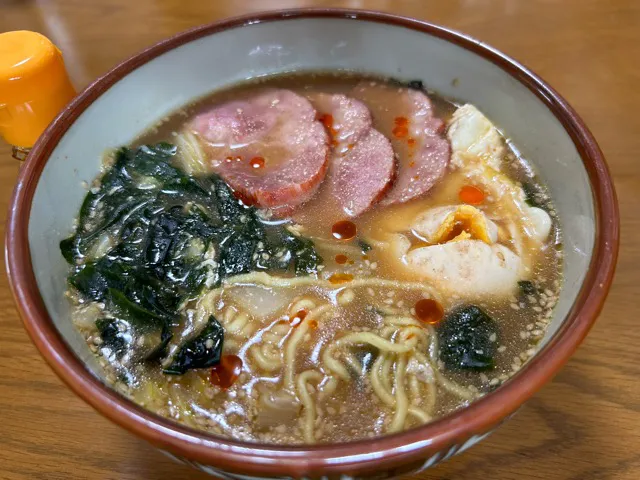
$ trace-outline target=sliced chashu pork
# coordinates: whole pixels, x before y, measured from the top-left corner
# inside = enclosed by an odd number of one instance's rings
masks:
[[[331,144],[330,164],[327,179],[327,191],[340,210],[339,216],[355,217],[363,213],[379,200],[390,186],[394,176],[395,165],[394,154],[389,140],[372,126],[371,115],[368,108],[361,102],[353,98],[340,94],[320,94],[309,95],[329,133]]]
[[[427,95],[420,91],[406,88],[400,88],[379,82],[366,81],[360,83],[352,90],[351,95],[362,101],[368,106],[376,120],[376,126],[386,137],[390,139],[398,161],[398,168],[395,183],[380,203],[384,205],[403,203],[427,193],[445,173],[449,161],[450,153],[449,143],[443,136],[443,122],[434,115],[432,104]]]
[[[279,89],[268,89],[244,99],[228,102],[217,106],[195,117],[191,124],[191,130],[202,140],[206,161],[206,166],[195,170],[217,172],[244,200],[261,207],[275,208],[296,206],[308,199],[315,191],[324,178],[328,164],[329,142],[324,127],[316,118],[316,111],[307,99],[289,90]]]

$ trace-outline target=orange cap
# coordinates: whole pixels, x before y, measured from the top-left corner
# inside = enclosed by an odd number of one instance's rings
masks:
[[[28,31],[14,31],[0,34],[0,134],[10,144],[21,147],[31,147],[43,131],[53,119],[71,99],[75,95],[75,91],[68,77],[60,51],[43,35]]]

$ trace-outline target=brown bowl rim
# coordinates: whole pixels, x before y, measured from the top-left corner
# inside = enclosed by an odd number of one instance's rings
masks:
[[[513,412],[556,373],[583,340],[600,312],[613,278],[619,243],[619,218],[614,186],[602,153],[591,133],[577,114],[559,94],[538,76],[511,58],[479,41],[458,32],[423,21],[381,12],[331,8],[305,8],[256,13],[222,20],[183,32],[150,47],[116,66],[89,86],[68,105],[40,137],[22,168],[11,201],[7,224],[5,259],[10,283],[20,315],[33,342],[58,376],[79,396],[106,417],[135,434],[170,452],[207,465],[244,474],[299,476],[378,472],[422,459],[486,432]],[[69,127],[90,104],[122,77],[159,55],[188,42],[225,30],[252,24],[292,19],[325,18],[362,20],[413,29],[458,45],[492,62],[532,91],[554,114],[571,137],[588,172],[594,200],[596,226],[594,248],[589,269],[573,306],[560,329],[543,349],[515,376],[498,389],[467,407],[419,428],[374,439],[339,444],[297,447],[246,443],[201,432],[160,417],[122,397],[98,380],[75,355],[55,327],[48,314],[38,289],[31,263],[28,241],[28,224],[34,193],[43,169],[51,153]]]

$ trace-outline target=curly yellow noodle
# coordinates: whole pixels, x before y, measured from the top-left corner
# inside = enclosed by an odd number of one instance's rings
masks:
[[[238,312],[230,323],[226,327],[230,333],[235,334],[245,333],[245,328],[249,325],[250,317],[247,313],[242,312]]]
[[[259,284],[272,287],[277,287],[288,288],[300,286],[315,286],[333,290],[341,289],[347,286],[351,288],[366,287],[381,287],[412,290],[419,290],[431,298],[437,299],[438,297],[434,290],[426,284],[418,282],[400,281],[390,280],[378,278],[359,278],[347,283],[334,284],[326,280],[319,279],[308,276],[302,277],[285,278],[272,276],[264,272],[256,272],[235,276],[225,280],[224,284],[228,286],[235,285],[250,285]]]
[[[316,307],[316,303],[312,299],[304,297],[292,303],[288,310],[290,317],[302,310],[306,311],[310,311]]]
[[[408,340],[406,344],[399,344],[393,343],[371,332],[359,332],[349,334],[338,339],[334,344],[335,346],[369,344],[384,352],[399,353],[406,353],[412,350],[416,342],[412,339]]]
[[[253,359],[254,359],[260,368],[268,372],[272,372],[280,369],[282,365],[281,357],[279,351],[271,352],[265,354],[265,350],[270,345],[255,345],[250,351]]]
[[[423,409],[431,415],[433,414],[435,407],[437,397],[437,393],[435,381],[426,383],[427,394],[423,397]]]
[[[438,369],[438,341],[435,329],[400,311],[390,307],[383,311],[383,325],[375,332],[353,332],[330,342],[321,352],[321,372],[312,369],[296,374],[296,356],[301,344],[309,336],[311,320],[319,318],[336,307],[328,302],[319,306],[310,297],[302,297],[291,303],[286,311],[290,317],[302,310],[309,312],[296,328],[286,324],[274,324],[262,333],[261,344],[253,345],[250,351],[258,367],[267,372],[283,371],[283,387],[296,394],[304,407],[301,423],[304,438],[307,443],[314,443],[319,432],[316,403],[332,396],[342,381],[351,382],[353,374],[368,375],[373,394],[385,405],[393,410],[393,414],[387,432],[398,432],[407,427],[407,422],[427,423],[431,420],[436,407],[438,386],[461,399],[468,400],[475,398],[475,394],[443,376]],[[421,283],[397,281],[374,278],[360,278],[345,284],[333,284],[326,280],[309,277],[283,278],[260,272],[233,277],[225,281],[225,286],[256,284],[276,288],[292,288],[306,286],[315,286],[330,290],[365,287],[380,287],[416,290],[427,296],[438,298],[429,286]],[[223,311],[225,327],[230,333],[240,334],[253,322],[251,317],[232,306]],[[366,373],[350,348],[360,345],[370,345],[378,350],[379,354]],[[220,289],[211,292],[198,302],[198,307],[208,307],[212,312],[220,293]],[[316,383],[317,393],[313,396],[309,391],[309,383]],[[416,362],[408,369],[409,361]]]
[[[379,331],[379,335],[384,338],[388,340],[391,340],[395,334],[396,334],[398,329],[397,328],[390,325],[386,325],[388,326],[382,327]]]
[[[427,413],[421,409],[414,407],[409,407],[408,409],[408,413],[413,416],[417,418],[422,423],[427,423],[432,420],[431,419],[432,417]]]
[[[309,329],[309,325],[308,321],[302,321],[294,331],[290,338],[286,343],[284,357],[284,383],[285,389],[292,391],[294,390],[294,384],[295,354],[299,344]]]
[[[284,374],[284,387],[293,392],[294,384],[295,362],[295,355],[299,344],[303,339],[309,329],[310,321],[313,320],[333,308],[331,304],[325,304],[313,309],[308,313],[303,321],[297,326],[285,345],[284,363],[285,367]]]
[[[313,370],[308,370],[298,374],[296,384],[297,394],[303,406],[304,412],[304,416],[302,424],[302,428],[305,442],[310,443],[315,443],[314,426],[316,418],[316,409],[315,404],[307,388],[308,382],[313,381],[317,383],[322,382],[323,376],[320,372]]]
[[[391,407],[395,404],[395,399],[390,391],[381,383],[380,373],[383,363],[386,359],[386,355],[379,355],[372,367],[370,375],[371,385],[376,395],[382,402]]]
[[[424,328],[424,323],[421,322],[414,318],[406,316],[388,315],[384,319],[385,324],[401,326],[416,326]]]
[[[417,360],[422,363],[427,363],[431,365],[433,371],[437,381],[441,386],[451,393],[463,399],[467,400],[471,400],[477,396],[475,394],[454,382],[447,379],[441,374],[439,373],[438,369],[434,367],[427,358],[426,356],[419,352],[415,352],[414,355]]]
[[[381,376],[383,385],[386,390],[390,392],[394,389],[391,383],[391,370],[393,366],[394,362],[394,357],[389,355],[385,355],[384,360],[381,367]]]
[[[405,378],[405,372],[407,360],[406,355],[400,355],[396,363],[396,367],[394,387],[395,393],[395,409],[393,419],[388,429],[389,432],[397,432],[402,430],[405,424],[409,406],[404,384]]]
[[[350,376],[348,371],[342,364],[342,363],[335,359],[332,354],[334,349],[337,347],[336,343],[333,343],[324,350],[322,358],[324,366],[330,371],[335,374],[339,377],[346,381],[350,381]]]
[[[292,327],[287,323],[276,321],[269,326],[258,333],[261,342],[256,344],[252,344],[249,349],[249,353],[257,364],[261,368],[268,372],[276,371],[282,369],[283,363],[282,352],[280,348],[281,344],[289,333]]]
[[[339,380],[333,376],[325,376],[325,380],[323,382],[319,387],[319,398],[324,399],[332,395],[336,390],[339,384]]]

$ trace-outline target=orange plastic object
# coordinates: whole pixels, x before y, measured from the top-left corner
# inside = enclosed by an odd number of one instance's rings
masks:
[[[15,31],[0,34],[0,135],[10,144],[20,147],[31,147],[50,122],[75,95],[75,91],[68,77],[61,53],[47,38],[40,34],[28,31]]]

